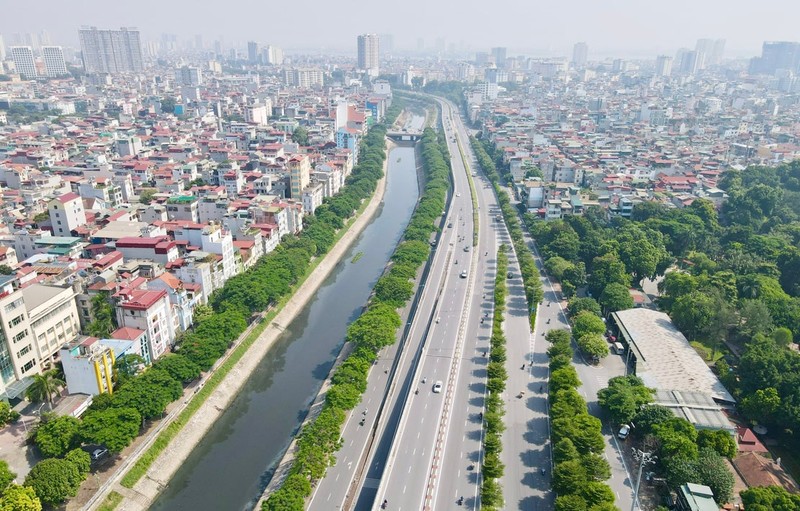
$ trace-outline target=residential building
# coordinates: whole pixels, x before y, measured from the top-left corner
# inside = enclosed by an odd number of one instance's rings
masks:
[[[192,66],[182,66],[180,69],[180,77],[181,83],[185,86],[193,87],[197,87],[203,84],[203,80],[202,71],[200,68]]]
[[[257,42],[253,41],[248,41],[247,45],[248,57],[248,62],[252,64],[259,63],[259,46]]]
[[[750,74],[766,74],[773,75],[779,70],[786,70],[796,73],[800,72],[800,43],[796,42],[778,41],[780,42],[768,41],[763,43],[761,56],[751,59],[749,70]]]
[[[150,364],[166,352],[174,342],[176,333],[175,328],[175,320],[172,313],[172,308],[165,290],[145,290],[138,289],[122,291],[118,296],[120,300],[116,310],[118,325],[144,331],[146,335],[146,345],[142,355],[146,363]]]
[[[575,69],[580,69],[585,67],[588,61],[588,45],[584,42],[577,42],[573,47],[572,64]]]
[[[196,250],[220,256],[222,265],[222,283],[235,275],[237,271],[233,245],[233,239],[230,232],[221,228],[219,224],[206,225],[200,224],[191,224],[182,226],[174,231],[173,235],[176,241],[188,243],[187,250]],[[222,287],[218,286],[216,282],[214,287]]]
[[[295,155],[287,163],[287,168],[290,174],[291,193],[291,197],[297,199],[301,199],[303,190],[307,187],[310,181],[310,161],[306,155]]]
[[[18,395],[9,395],[9,388],[14,382],[39,373],[39,367],[36,355],[35,342],[35,336],[32,332],[28,319],[24,299],[20,292],[14,292],[15,276],[0,276],[0,386],[7,398],[14,398]],[[25,392],[23,388],[16,391],[20,393]]]
[[[55,77],[64,76],[69,74],[67,69],[62,47],[60,46],[43,46],[41,50],[45,68],[45,74],[49,77]]]
[[[183,195],[179,196],[171,197],[167,200],[166,207],[167,215],[169,220],[182,220],[196,223],[199,222],[199,202],[198,198],[190,195]]]
[[[657,56],[655,67],[655,75],[659,77],[667,77],[671,75],[672,69],[672,58],[668,56],[664,55]]]
[[[83,202],[80,196],[71,192],[51,200],[48,204],[48,210],[53,231],[56,236],[71,236],[75,229],[86,224],[86,219]]]
[[[126,237],[118,239],[115,244],[117,250],[123,254],[125,261],[139,259],[150,260],[163,265],[178,259],[179,255],[177,244],[167,236],[159,236],[151,238],[131,237]]]
[[[321,183],[315,183],[308,186],[303,190],[302,197],[303,208],[305,213],[313,214],[317,208],[321,205],[324,197],[324,185]]]
[[[24,392],[25,385],[15,387],[17,395],[9,394],[9,387],[17,381],[22,380],[50,367],[60,346],[73,340],[79,334],[79,321],[74,292],[71,287],[61,287],[32,284],[20,290],[15,289],[16,276],[1,276],[0,281],[0,390],[5,390],[7,398],[14,398]]]
[[[22,289],[20,293],[23,297],[31,330],[36,340],[37,356],[42,368],[49,366],[61,346],[77,337],[79,333],[80,323],[76,301],[76,295],[72,287],[61,287],[38,284],[32,284]]]
[[[83,337],[77,341],[63,346],[60,351],[60,357],[68,390],[71,394],[78,393],[87,394],[92,396],[104,393],[113,394],[113,367],[117,355],[111,347],[94,337]]]
[[[376,34],[363,34],[358,36],[357,41],[358,57],[357,68],[372,77],[377,77],[379,74],[379,36]]]
[[[491,49],[491,54],[493,58],[494,62],[497,67],[505,67],[507,56],[507,47],[495,47]]]
[[[29,46],[11,46],[11,56],[18,74],[25,79],[33,79],[38,76],[32,48]]]
[[[137,29],[124,27],[119,30],[108,30],[92,27],[79,29],[79,36],[84,68],[87,73],[108,73],[112,74],[123,73],[140,72],[144,70],[144,65],[140,37],[140,33]]]
[[[186,331],[193,325],[193,313],[195,306],[199,304],[202,293],[198,293],[190,292],[177,276],[166,272],[147,282],[147,288],[151,290],[162,290],[166,291],[173,309],[172,310],[181,331]]]

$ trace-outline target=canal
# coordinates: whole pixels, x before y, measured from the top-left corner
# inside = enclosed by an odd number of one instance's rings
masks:
[[[156,511],[197,510],[251,510],[269,481],[275,466],[280,459],[319,389],[342,345],[347,326],[356,319],[408,223],[419,194],[413,147],[395,147],[388,156],[389,168],[384,202],[374,218],[319,289],[315,296],[284,332],[250,377],[240,393],[177,472],[151,509]],[[422,118],[414,116],[411,126],[421,126]],[[353,258],[360,253],[364,253],[352,263]]]

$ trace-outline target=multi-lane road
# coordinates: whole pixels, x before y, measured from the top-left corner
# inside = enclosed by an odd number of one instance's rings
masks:
[[[443,123],[450,153],[453,173],[453,194],[442,222],[443,227],[425,279],[400,335],[404,341],[384,350],[369,377],[365,397],[346,422],[336,462],[314,491],[309,509],[397,510],[478,509],[480,505],[483,413],[497,251],[501,243],[512,247],[492,188],[477,167],[466,130],[454,106],[441,101]],[[525,240],[533,251],[544,288],[544,301],[538,305],[536,329],[530,332],[529,312],[515,252],[509,251],[509,277],[504,330],[507,340],[507,387],[502,397],[505,407],[502,461],[506,467],[501,481],[506,509],[545,511],[554,508],[550,484],[552,463],[547,397],[548,361],[544,333],[553,328],[569,328],[562,299],[547,277],[532,240]],[[574,362],[584,385],[579,389],[588,402],[591,413],[598,414],[596,395],[611,376],[625,373],[623,363],[614,356],[593,367],[576,355]],[[633,498],[630,479],[610,424],[605,427],[606,455],[612,469],[610,484],[622,509],[630,507]],[[477,245],[473,241],[473,206],[469,179],[475,185],[479,230]]]

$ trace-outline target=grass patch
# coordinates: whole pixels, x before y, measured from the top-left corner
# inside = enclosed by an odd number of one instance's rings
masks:
[[[690,344],[695,350],[703,359],[705,361],[712,364],[717,362],[717,361],[725,356],[726,349],[717,349],[715,354],[713,354],[713,360],[712,357],[713,349],[699,341],[691,341]]]
[[[112,490],[106,497],[98,509],[98,511],[113,511],[117,506],[123,499],[123,496],[119,493]]]
[[[473,206],[473,246],[478,246],[479,224],[478,203],[477,198],[477,194],[469,163],[468,162],[464,153],[460,139],[456,135],[456,141],[463,164],[464,164],[465,170],[470,188],[471,197]]]
[[[359,252],[351,259],[351,263],[353,263],[353,264],[357,262],[363,257],[364,253],[363,252]]]
[[[127,488],[132,488],[146,473],[157,458],[184,427],[211,394],[225,378],[232,368],[237,364],[259,336],[314,271],[325,257],[316,257],[311,263],[305,275],[299,280],[288,294],[282,298],[264,318],[233,350],[228,358],[207,378],[203,387],[195,394],[189,398],[190,402],[181,412],[158,436],[150,447],[141,456],[122,478],[121,485]],[[363,213],[370,201],[364,200],[356,213],[336,235],[332,247],[336,245],[353,224]]]

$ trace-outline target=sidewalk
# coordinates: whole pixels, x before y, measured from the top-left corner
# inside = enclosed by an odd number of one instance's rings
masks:
[[[372,219],[384,196],[386,181],[385,177],[378,182],[375,193],[366,207],[340,239],[288,301],[283,308],[231,371],[228,376],[214,391],[192,417],[181,432],[159,456],[145,475],[131,490],[118,484],[125,471],[120,470],[112,476],[113,482],[104,488],[101,495],[86,509],[97,509],[110,491],[114,490],[125,497],[116,509],[131,511],[144,511],[149,507],[192,451],[233,400],[252,372],[282,332],[280,325],[289,324],[313,296],[324,279],[336,266],[346,251]],[[178,402],[181,409],[192,397]],[[136,458],[126,461],[129,467]],[[170,411],[171,416],[178,415]]]

